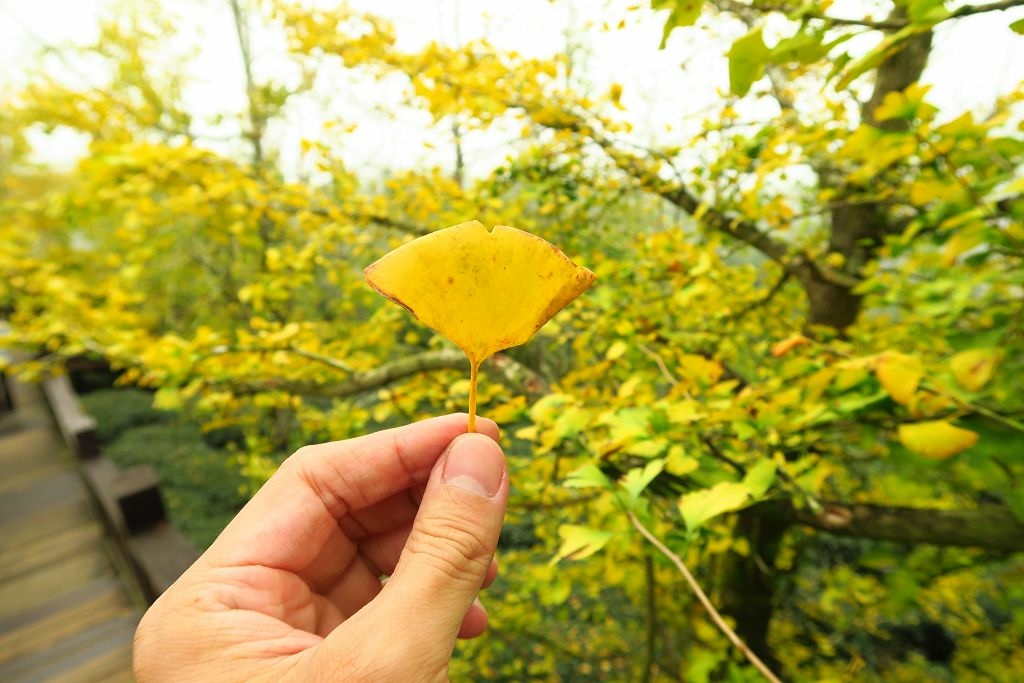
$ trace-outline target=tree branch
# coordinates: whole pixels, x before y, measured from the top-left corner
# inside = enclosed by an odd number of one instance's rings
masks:
[[[429,233],[429,229],[385,216],[365,213],[350,213],[345,216],[355,222],[365,222],[374,223],[380,226],[396,230],[417,236],[425,235]]]
[[[270,204],[268,208],[290,214],[305,211],[317,216],[334,221],[342,219],[358,223],[371,223],[417,236],[427,235],[430,229],[386,216],[360,211],[346,211],[339,209],[333,210],[316,206],[293,206],[281,204]]]
[[[646,189],[655,193],[692,216],[700,216],[699,220],[712,229],[726,234],[755,248],[797,276],[798,270],[806,267],[802,257],[792,252],[786,243],[775,239],[741,216],[730,215],[703,204],[679,178],[671,187],[661,178],[644,171],[640,160],[635,155],[616,148],[612,141],[592,131],[590,136],[609,156],[621,170],[638,182]],[[659,156],[655,150],[648,150],[653,156]]]
[[[831,25],[865,27],[873,30],[890,31],[898,30],[912,23],[909,19],[891,17],[881,20],[866,18],[834,17],[819,10],[801,10],[798,5],[777,4],[762,2],[744,3],[737,0],[715,0],[714,4],[721,9],[735,13],[755,11],[761,13],[799,14],[793,19],[814,19]],[[942,21],[947,21],[977,14],[1005,10],[1024,5],[1024,0],[1001,0],[996,2],[974,5],[966,5],[954,11]]]
[[[895,507],[837,502],[823,502],[821,511],[791,509],[789,514],[793,521],[837,535],[899,542],[913,544],[924,543],[942,546],[974,547],[995,551],[1013,552],[1024,551],[1024,525],[1007,506],[989,505],[967,510],[953,510]]]
[[[681,558],[667,547],[651,532],[642,524],[633,512],[628,512],[628,517],[635,528],[657,549],[676,566],[699,601],[719,629],[729,640],[765,678],[773,683],[782,683],[753,651],[742,641],[732,628],[728,625],[702,589]]]
[[[1001,0],[1001,1],[984,4],[974,5],[966,5],[954,11],[947,20],[952,19],[960,18],[972,15],[990,12],[1007,10],[1017,7],[1024,6],[1024,0]]]
[[[233,18],[244,71],[250,129],[244,133],[251,143],[253,150],[253,161],[255,166],[261,166],[264,160],[263,137],[266,120],[261,113],[256,102],[256,87],[252,69],[252,58],[248,27],[245,17],[239,4],[238,0],[228,0]]]
[[[395,360],[373,369],[339,381],[319,382],[283,379],[229,380],[225,382],[236,394],[245,395],[273,391],[287,391],[298,395],[337,398],[343,398],[384,386],[417,374],[447,369],[469,371],[470,365],[464,353],[457,349],[445,349],[416,354]],[[549,387],[545,379],[533,370],[502,354],[493,357],[482,366],[483,370],[514,390],[522,392],[532,400],[546,394]],[[323,363],[323,357],[310,359]],[[335,362],[332,367],[342,369]],[[305,357],[310,357],[308,353],[302,353]],[[295,352],[294,348],[287,350]]]

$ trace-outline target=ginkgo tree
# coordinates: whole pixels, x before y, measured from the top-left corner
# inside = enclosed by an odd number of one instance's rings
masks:
[[[363,280],[363,269],[397,246],[467,220],[522,228],[552,241],[597,275],[596,284],[528,342],[485,360],[476,405],[506,429],[514,489],[502,558],[505,576],[493,589],[491,638],[464,646],[455,672],[482,678],[707,679],[756,676],[680,584],[678,562],[690,570],[748,647],[785,679],[838,678],[849,670],[886,681],[1006,676],[1020,666],[1021,563],[1024,401],[1016,390],[1024,359],[1024,193],[1020,87],[976,114],[937,110],[922,79],[936,29],[973,15],[1013,10],[1018,1],[949,7],[934,1],[891,4],[855,17],[825,3],[652,2],[667,45],[702,27],[740,38],[721,44],[730,88],[693,138],[659,147],[638,140],[621,100],[628,83],[594,96],[567,54],[533,59],[480,40],[404,50],[390,21],[343,5],[332,9],[285,2],[231,3],[247,98],[233,146],[204,138],[182,95],[185,58],[164,37],[188,26],[141,6],[105,21],[98,44],[65,53],[109,68],[110,81],[90,88],[44,71],[0,113],[0,307],[11,328],[2,343],[38,353],[18,370],[33,377],[81,354],[109,361],[124,382],[152,388],[157,404],[240,434],[229,455],[257,487],[289,451],[311,440],[333,439],[466,406],[473,388],[466,378],[476,361],[376,295]],[[422,110],[452,142],[451,167],[401,169],[375,184],[336,154],[338,138],[361,132],[327,116],[321,134],[300,144],[309,177],[285,175],[273,131],[293,103],[312,97],[338,73],[385,81],[401,91],[395,106]],[[28,141],[40,126],[75,130],[89,138],[89,152],[67,173],[33,165]],[[466,173],[467,134],[521,130],[507,158],[479,176]],[[297,78],[279,82],[256,69],[257,37],[274,31],[286,41]],[[608,27],[652,20],[647,7],[634,7],[609,18]],[[956,645],[941,657],[913,644],[942,638]]]

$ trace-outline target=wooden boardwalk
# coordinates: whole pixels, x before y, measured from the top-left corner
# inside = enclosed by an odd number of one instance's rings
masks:
[[[45,681],[76,683],[131,681],[131,645],[134,631],[146,603],[135,574],[131,571],[120,545],[108,534],[73,459],[54,424],[42,394],[36,387],[12,383],[16,411],[0,416],[0,681],[7,683]]]

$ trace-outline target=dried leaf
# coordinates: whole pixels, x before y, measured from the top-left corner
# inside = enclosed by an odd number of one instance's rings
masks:
[[[539,237],[511,227],[499,226],[490,231],[477,221],[471,221],[422,236],[389,253],[365,270],[367,282],[381,294],[409,310],[419,320],[459,346],[469,357],[472,370],[470,394],[470,430],[474,425],[476,376],[480,364],[496,352],[524,343],[553,316],[590,286],[596,277],[590,270],[577,266],[556,247]]]
[[[777,342],[771,346],[771,354],[775,357],[781,357],[785,355],[795,348],[809,344],[810,340],[806,337],[802,335],[795,335]]]

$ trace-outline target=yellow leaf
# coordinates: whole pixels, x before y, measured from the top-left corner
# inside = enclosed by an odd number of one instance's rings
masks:
[[[675,444],[669,448],[665,470],[676,476],[684,476],[691,473],[699,468],[699,461],[694,457],[686,455],[685,451],[682,446]]]
[[[992,377],[999,360],[998,350],[992,349],[969,349],[956,354],[950,361],[950,367],[958,383],[969,391],[975,392],[984,387]]]
[[[671,423],[676,424],[687,424],[701,420],[705,417],[704,413],[700,412],[700,404],[696,401],[689,400],[670,404],[666,409],[666,415]]]
[[[481,363],[496,352],[525,342],[554,315],[591,285],[595,277],[590,270],[577,266],[556,247],[539,237],[511,227],[499,226],[489,231],[479,221],[471,221],[422,236],[389,253],[366,269],[365,276],[371,286],[386,297],[408,309],[417,319],[458,345],[468,356],[471,364],[470,431],[474,426],[476,373]]]
[[[605,355],[606,359],[611,360],[615,360],[622,356],[628,349],[628,345],[622,340],[617,340],[610,346]]]
[[[617,393],[619,398],[627,399],[631,397],[635,394],[637,388],[644,379],[642,376],[633,376],[621,384]]]
[[[896,402],[905,405],[912,399],[924,374],[923,367],[918,359],[898,352],[886,351],[878,356],[875,371],[878,381]]]
[[[522,417],[525,412],[526,406],[526,397],[521,395],[505,403],[501,404],[489,411],[489,415],[491,419],[500,424],[510,423]]]
[[[679,509],[687,528],[691,530],[698,528],[706,521],[718,515],[738,509],[745,504],[751,493],[750,489],[746,484],[737,482],[720,482],[711,488],[698,490],[684,495],[679,500]]]
[[[553,565],[563,559],[583,559],[601,550],[614,536],[613,532],[594,529],[576,525],[562,525],[557,532],[563,541],[557,554],[550,560],[549,565]]]
[[[955,401],[950,397],[944,394],[924,393],[918,395],[907,405],[910,415],[916,419],[922,419],[931,416],[947,412],[955,407]]]
[[[678,359],[678,369],[682,375],[704,386],[710,386],[717,383],[724,371],[722,365],[717,361],[693,354],[685,354]]]
[[[907,449],[917,454],[928,458],[940,460],[949,458],[973,446],[977,441],[979,437],[975,432],[957,427],[946,421],[939,420],[909,424],[903,424],[899,426],[899,439]]]

